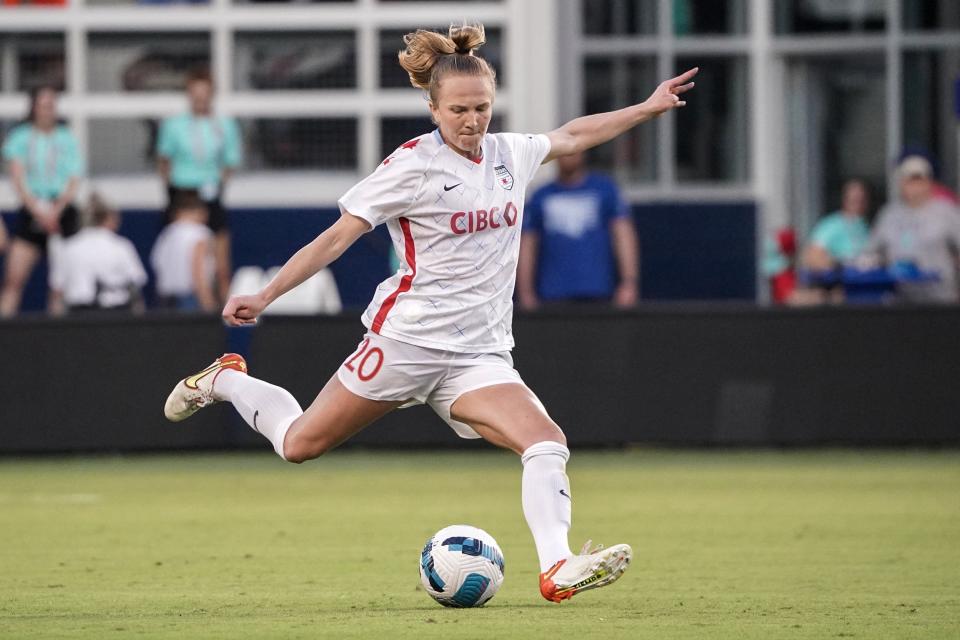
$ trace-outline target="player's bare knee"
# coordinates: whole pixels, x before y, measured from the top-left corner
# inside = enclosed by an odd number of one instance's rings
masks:
[[[555,442],[564,446],[567,446],[567,440],[562,430],[555,424],[551,423],[551,427],[543,430],[542,436],[539,441],[546,441]]]
[[[544,421],[538,427],[536,436],[538,442],[546,441],[555,442],[566,446],[567,442],[565,435],[560,427],[550,418]]]
[[[284,459],[289,462],[296,464],[300,464],[317,456],[310,453],[307,448],[295,442],[292,442],[288,439],[284,444]]]
[[[549,439],[560,444],[567,446],[567,440],[562,430],[558,427],[556,427],[555,431]]]
[[[292,438],[289,433],[284,442],[284,459],[292,463],[299,464],[319,457],[331,449],[333,445],[326,439],[305,439],[294,434]]]

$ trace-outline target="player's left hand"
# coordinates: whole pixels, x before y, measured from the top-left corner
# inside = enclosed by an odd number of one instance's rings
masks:
[[[644,103],[654,117],[673,109],[685,106],[686,102],[679,97],[696,85],[690,80],[698,73],[699,68],[695,67],[678,76],[662,82]]]

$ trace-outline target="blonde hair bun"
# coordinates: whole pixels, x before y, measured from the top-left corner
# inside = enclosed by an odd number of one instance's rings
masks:
[[[411,84],[415,87],[429,92],[432,100],[439,81],[444,74],[451,72],[469,75],[487,75],[495,86],[495,73],[488,63],[473,53],[486,42],[485,31],[483,24],[460,24],[450,26],[447,35],[433,31],[420,29],[404,36],[405,49],[397,53],[401,67],[408,73]]]

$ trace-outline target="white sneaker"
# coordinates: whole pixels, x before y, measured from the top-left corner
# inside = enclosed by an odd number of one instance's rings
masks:
[[[227,353],[218,358],[210,365],[201,371],[178,382],[168,397],[164,407],[164,413],[167,419],[174,422],[182,421],[200,409],[220,400],[213,395],[213,386],[216,378],[223,369],[232,369],[245,374],[247,370],[245,359],[240,355],[232,353]]]
[[[579,592],[608,585],[617,580],[627,569],[632,557],[632,548],[626,544],[621,544],[605,549],[601,545],[590,552],[591,541],[587,541],[580,554],[557,562],[547,571],[540,575],[540,590],[543,597],[554,602],[559,602],[572,597]]]

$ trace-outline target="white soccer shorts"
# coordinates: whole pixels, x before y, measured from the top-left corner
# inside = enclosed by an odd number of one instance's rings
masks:
[[[368,331],[355,350],[338,369],[338,378],[347,389],[358,396],[372,400],[405,402],[402,408],[427,403],[461,438],[477,438],[481,437],[468,425],[451,418],[451,407],[460,396],[470,391],[498,384],[510,383],[525,384],[514,367],[510,352],[471,354],[459,353],[407,344]]]

